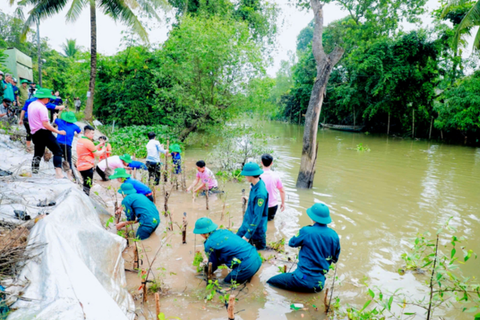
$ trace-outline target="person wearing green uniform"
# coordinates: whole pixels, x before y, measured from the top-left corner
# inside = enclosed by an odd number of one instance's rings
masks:
[[[251,279],[260,268],[262,263],[260,256],[256,251],[255,248],[230,231],[225,229],[217,229],[218,226],[209,218],[203,217],[196,221],[194,230],[194,234],[199,234],[206,240],[204,244],[205,252],[208,258],[208,262],[212,262],[212,271],[215,271],[219,266],[224,265],[233,270],[225,277],[224,282],[229,283],[235,283],[240,284]]]
[[[21,85],[19,88],[19,106],[22,107],[23,107],[25,103],[28,99],[29,95],[28,80],[21,80]]]
[[[262,250],[266,248],[266,237],[268,217],[268,193],[265,184],[260,177],[263,172],[257,163],[250,162],[245,165],[241,173],[246,177],[247,181],[251,183],[251,188],[248,200],[248,204],[244,216],[243,222],[236,234],[255,246],[257,250]]]
[[[159,213],[155,205],[143,194],[138,194],[133,185],[129,183],[123,183],[118,192],[122,194],[124,198],[122,201],[122,205],[115,214],[121,214],[122,210],[126,213],[127,221],[116,224],[117,231],[128,225],[139,222],[139,226],[136,233],[136,237],[141,240],[149,238],[152,233],[154,233],[160,223]]]

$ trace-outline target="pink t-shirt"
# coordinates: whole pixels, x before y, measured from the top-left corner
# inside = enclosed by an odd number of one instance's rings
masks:
[[[278,190],[284,187],[280,179],[277,174],[269,169],[264,168],[264,173],[260,176],[263,182],[265,183],[267,191],[269,196],[269,200],[268,207],[274,207],[274,206],[278,205]]]
[[[122,161],[118,156],[107,157],[108,163],[108,165],[110,169],[114,170],[118,168],[123,168],[125,167]],[[100,161],[97,166],[98,167],[103,171],[105,171],[106,167],[106,161],[105,159],[101,161]]]
[[[41,129],[45,129],[44,124],[43,126],[43,121],[49,121],[48,112],[48,111],[45,105],[38,101],[33,101],[28,107],[28,119],[32,135],[33,134],[37,132],[37,131]]]
[[[205,169],[203,173],[197,171],[196,177],[201,179],[200,180],[200,181],[206,184],[208,184],[208,188],[210,189],[216,187],[218,187],[218,184],[216,179],[215,176],[211,170],[205,167]]]

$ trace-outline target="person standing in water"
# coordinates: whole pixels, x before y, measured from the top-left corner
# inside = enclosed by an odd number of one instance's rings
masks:
[[[285,208],[285,191],[282,183],[279,177],[275,172],[271,171],[271,167],[273,163],[273,157],[269,154],[265,154],[261,156],[261,160],[264,172],[260,177],[265,184],[269,196],[268,209],[268,221],[273,220],[278,209],[278,193],[279,191],[281,201],[280,208],[282,212]]]

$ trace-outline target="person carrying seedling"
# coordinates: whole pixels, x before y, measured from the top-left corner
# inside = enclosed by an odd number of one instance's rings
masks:
[[[195,181],[192,184],[186,191],[189,192],[193,189],[194,194],[200,190],[206,191],[208,185],[209,192],[213,192],[218,191],[218,183],[213,172],[208,168],[203,160],[196,161],[197,172]],[[194,187],[198,185],[197,189]]]
[[[125,155],[117,156],[112,156],[105,159],[101,161],[97,164],[96,171],[99,174],[103,181],[108,181],[107,176],[108,172],[106,172],[107,168],[107,163],[108,165],[108,169],[114,170],[118,168],[127,168],[128,164],[132,162],[131,156],[128,154],[123,154]],[[106,153],[106,151],[108,149],[104,149]]]
[[[266,237],[268,217],[268,204],[269,196],[265,184],[259,176],[264,172],[256,163],[250,162],[244,165],[241,175],[246,177],[247,181],[251,183],[251,189],[248,199],[244,197],[248,202],[247,207],[242,224],[236,234],[255,246],[257,250],[262,250],[266,248]]]
[[[104,154],[103,153],[99,159],[99,160],[103,160],[111,156],[112,152],[112,147],[110,143],[107,143],[107,137],[105,136],[101,136],[98,138],[100,143],[104,142],[104,146],[98,145],[97,144],[97,148],[99,151],[103,148],[107,149],[106,150]]]
[[[325,281],[325,275],[328,273],[330,265],[337,262],[340,254],[340,241],[338,235],[334,230],[327,227],[332,221],[328,207],[324,204],[316,202],[313,206],[306,210],[307,214],[315,223],[311,226],[306,226],[300,229],[297,235],[290,239],[289,244],[290,247],[301,247],[298,258],[298,265],[295,271],[291,273],[285,273],[277,275],[269,279],[267,283],[275,287],[296,292],[319,292],[323,289]]]
[[[57,142],[63,154],[63,158],[68,162],[70,170],[73,170],[72,161],[72,144],[74,136],[78,133],[81,133],[81,129],[74,123],[77,122],[76,115],[72,112],[63,112],[59,115],[61,119],[57,119],[57,114],[54,115],[55,120],[55,124],[57,125],[59,130],[64,130],[66,133],[66,135],[57,135]],[[67,172],[71,178],[72,171]]]
[[[169,147],[170,154],[167,155],[172,157],[172,159],[174,170],[174,174],[179,174],[182,172],[181,163],[181,150],[179,145],[178,144],[174,144]]]
[[[194,230],[194,234],[199,234],[206,240],[204,244],[205,253],[208,258],[208,262],[212,262],[212,271],[215,271],[219,266],[224,265],[232,270],[224,279],[224,283],[235,283],[240,284],[251,279],[260,268],[262,264],[262,260],[254,247],[244,241],[237,235],[226,229],[217,229],[218,226],[209,218],[203,217],[196,221]]]
[[[128,220],[117,224],[115,229],[119,230],[130,224],[134,224],[138,222],[139,226],[136,232],[136,237],[141,240],[149,238],[155,231],[160,223],[160,218],[159,213],[156,207],[145,195],[137,193],[132,184],[128,183],[123,183],[119,191],[118,192],[123,195],[122,206],[120,206],[114,214],[119,215],[124,211]]]
[[[128,174],[124,168],[116,168],[113,175],[109,176],[109,179],[114,180],[112,179],[117,179],[117,181],[123,184],[128,183],[132,184],[137,193],[145,195],[148,199],[154,202],[154,199],[152,194],[152,190],[147,186],[139,181],[132,179],[130,174]]]

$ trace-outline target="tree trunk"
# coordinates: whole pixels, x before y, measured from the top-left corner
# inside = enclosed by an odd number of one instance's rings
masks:
[[[415,135],[415,110],[412,110],[412,139],[414,139]]]
[[[387,135],[389,135],[390,129],[390,111],[388,114],[388,118],[387,131]]]
[[[301,163],[296,185],[297,188],[312,188],[315,172],[315,167],[318,147],[317,138],[319,119],[320,114],[326,87],[330,75],[334,67],[341,58],[344,52],[343,48],[337,47],[328,55],[325,54],[322,43],[323,27],[323,4],[317,0],[311,0],[311,6],[314,12],[315,21],[315,25],[312,48],[317,65],[317,76],[312,91],[305,118],[303,143]]]
[[[429,133],[429,141],[431,138],[432,131],[433,125],[434,117],[432,115],[431,120],[431,121]]]
[[[90,0],[90,9],[91,31],[91,65],[89,87],[89,92],[90,94],[87,100],[85,111],[85,120],[90,121],[93,119],[93,107],[95,86],[97,63],[97,55],[96,32],[97,34],[96,25],[96,9],[95,0]]]

